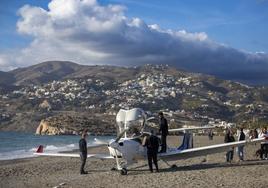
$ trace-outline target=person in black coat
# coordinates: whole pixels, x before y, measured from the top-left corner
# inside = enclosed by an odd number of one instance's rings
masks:
[[[224,140],[225,143],[235,142],[235,139],[230,129],[227,129]],[[231,162],[233,160],[234,148],[235,147],[232,147],[227,151],[226,156],[226,162]]]
[[[257,129],[254,129],[253,134],[253,139],[259,138],[258,137],[258,133]]]
[[[168,124],[166,118],[164,116],[163,112],[159,112],[159,124],[160,128],[159,131],[161,134],[161,151],[159,152],[166,152],[167,144],[166,145],[166,140],[168,133]]]
[[[239,145],[237,149],[238,155],[240,160],[243,161],[244,159],[244,145],[240,146]],[[243,131],[243,127],[242,129],[241,127],[239,137],[238,136],[238,141],[242,141],[245,140],[246,136],[245,138],[245,135]]]
[[[84,171],[84,167],[86,163],[87,157],[87,140],[86,142],[87,131],[83,131],[81,138],[79,141],[79,148],[81,161],[80,174],[88,174],[86,173],[88,172]]]
[[[209,130],[208,136],[209,138],[209,140],[213,140],[213,138],[214,134],[212,130]]]
[[[154,131],[151,131],[151,135],[149,136],[144,137],[143,143],[144,144],[142,145],[147,147],[147,155],[149,168],[152,173],[153,171],[152,162],[153,162],[156,168],[156,172],[159,172],[157,160],[157,156],[159,145],[158,137],[154,135]]]

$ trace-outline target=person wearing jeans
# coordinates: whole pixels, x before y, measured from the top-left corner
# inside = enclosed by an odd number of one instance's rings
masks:
[[[242,161],[244,160],[244,145],[240,146],[238,146],[237,151],[239,159]],[[241,127],[238,139],[238,141],[242,141],[245,140],[245,135],[243,131],[243,127],[242,129]]]

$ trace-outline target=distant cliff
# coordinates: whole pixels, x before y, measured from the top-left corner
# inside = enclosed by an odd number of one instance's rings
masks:
[[[98,135],[112,135],[116,134],[116,130],[115,123],[113,119],[115,119],[114,116],[105,116],[105,118],[99,118],[99,117],[95,115],[90,117],[73,115],[67,115],[62,115],[54,116],[43,119],[42,119],[39,125],[36,130],[36,134],[43,135],[75,135],[79,134],[85,129],[87,129],[91,134]]]

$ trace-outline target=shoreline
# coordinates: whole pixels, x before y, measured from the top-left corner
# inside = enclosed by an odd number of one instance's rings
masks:
[[[260,146],[259,144],[245,146],[245,162],[237,162],[238,158],[236,153],[234,153],[234,162],[231,164],[225,162],[225,152],[206,156],[174,161],[177,167],[171,168],[161,161],[158,162],[160,173],[150,173],[146,159],[128,167],[129,172],[127,176],[122,176],[116,171],[111,171],[111,168],[115,166],[115,160],[104,160],[96,159],[88,160],[84,169],[90,172],[86,175],[80,175],[79,170],[81,162],[79,158],[49,157],[41,156],[32,158],[16,159],[12,160],[0,161],[0,187],[10,188],[11,187],[57,187],[106,187],[128,187],[132,188],[141,187],[198,187],[202,188],[209,187],[243,187],[250,188],[258,186],[260,188],[267,187],[268,181],[267,176],[268,160],[261,160],[253,155]],[[196,147],[207,145],[222,143],[224,137],[214,137],[213,141],[209,141],[207,136],[197,136],[194,143]],[[173,146],[178,145],[179,140],[175,135],[168,138],[168,144]],[[90,153],[95,153],[108,152],[106,147],[88,149]]]
[[[38,158],[43,157],[45,156],[39,156],[36,155],[32,156],[30,158],[30,156],[19,158],[10,159],[6,159],[0,160],[0,166],[4,164],[7,164],[15,162],[22,162],[33,159],[34,158]],[[74,153],[76,152],[76,148],[75,150],[63,151],[58,153]]]
[[[34,158],[33,154],[41,144],[44,146],[44,151],[53,153],[58,152],[75,152],[76,149],[78,149],[78,143],[81,136],[71,136],[67,135],[55,136],[40,136],[32,134],[22,134],[14,132],[4,133],[0,131],[0,141],[1,139],[0,148],[0,162],[3,161],[8,160],[28,158]],[[110,140],[111,136],[90,136],[87,140],[89,145],[95,144],[94,138],[105,141]]]

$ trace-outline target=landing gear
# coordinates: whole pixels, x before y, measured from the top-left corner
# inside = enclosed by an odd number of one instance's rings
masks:
[[[123,175],[127,175],[127,169],[126,168],[122,168],[120,171],[120,174]]]
[[[127,163],[123,163],[125,162],[123,161],[122,160],[120,164],[119,161],[117,154],[115,157],[116,157],[117,168],[115,169],[119,170],[121,175],[127,175],[127,171],[126,166],[127,168]],[[115,168],[110,169],[112,170]]]
[[[111,171],[119,171],[121,175],[127,175],[127,171],[128,172],[126,168],[122,168],[121,170],[116,168],[117,167],[113,167],[112,169],[111,167]]]
[[[173,166],[172,164],[170,168],[172,169],[176,169],[177,167],[176,163],[175,165],[174,163]]]
[[[112,167],[111,170],[112,171],[119,171],[121,175],[127,175],[127,171],[128,172],[126,168],[122,168],[118,169],[116,167]]]

